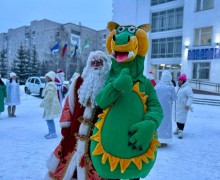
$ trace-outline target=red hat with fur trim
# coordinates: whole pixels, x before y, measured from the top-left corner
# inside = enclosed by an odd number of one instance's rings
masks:
[[[64,73],[62,69],[59,69],[58,71],[57,69],[57,73]]]
[[[179,76],[178,79],[179,80],[186,81],[187,79],[186,74],[183,74]]]

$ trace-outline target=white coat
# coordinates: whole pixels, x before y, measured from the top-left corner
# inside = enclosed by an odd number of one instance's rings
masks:
[[[172,137],[172,105],[173,103],[176,99],[177,98],[174,86],[173,85],[171,82],[166,82],[160,81],[155,87],[158,99],[162,107],[164,116],[160,125],[158,129],[158,136],[159,140],[163,143],[168,143],[171,141]]]
[[[61,110],[58,97],[57,94],[57,90],[56,85],[52,82],[48,82],[45,87],[43,93],[44,98],[41,103],[40,106],[40,107],[44,108],[44,112],[43,117],[45,120],[49,120],[53,119],[58,116],[60,115]]]
[[[6,84],[6,88],[7,96],[5,102],[6,105],[11,106],[19,105],[20,103],[20,87],[18,83],[17,84],[15,80],[12,80],[11,84],[10,81],[7,81]]]
[[[178,85],[177,88],[177,97],[175,109],[176,109],[175,118],[176,122],[182,123],[185,124],[187,119],[187,115],[189,110],[187,110],[186,111],[185,106],[189,106],[191,111],[192,109],[192,107],[191,107],[193,100],[193,92],[191,87],[187,81],[179,87]]]

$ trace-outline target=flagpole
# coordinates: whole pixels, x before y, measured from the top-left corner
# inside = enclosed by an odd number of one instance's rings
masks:
[[[77,50],[76,52],[76,56],[77,66],[76,71],[79,72],[80,72],[80,57],[81,53]]]
[[[68,59],[65,55],[65,60],[66,68],[65,66],[66,70],[66,79],[67,81],[68,69],[68,64],[67,59]]]

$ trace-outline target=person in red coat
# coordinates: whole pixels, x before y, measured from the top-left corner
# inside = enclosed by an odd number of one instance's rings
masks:
[[[65,74],[62,69],[59,69],[56,74],[56,78],[54,80],[55,85],[56,83],[57,88],[58,100],[59,98],[60,105],[62,108],[63,94],[64,90],[65,92],[64,79]]]
[[[156,82],[154,78],[153,72],[149,72],[147,76],[148,80],[149,78],[150,80],[154,87],[155,85],[156,87]]]
[[[94,169],[91,162],[89,152],[89,145],[91,133],[98,116],[102,111],[96,104],[95,99],[96,96],[100,91],[104,85],[106,76],[110,69],[110,61],[104,53],[100,51],[91,52],[88,58],[87,64],[83,71],[82,75],[76,75],[73,79],[68,92],[65,98],[62,113],[60,120],[62,139],[60,143],[55,150],[50,156],[47,162],[47,166],[49,171],[44,179],[54,179],[58,180],[63,179],[70,179],[78,177],[79,179],[86,180],[84,179],[90,180],[94,179],[98,180],[102,179],[98,175]]]

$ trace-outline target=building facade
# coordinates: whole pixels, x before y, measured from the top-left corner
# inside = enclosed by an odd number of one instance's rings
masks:
[[[220,0],[135,0],[137,1],[129,0],[113,0],[113,21],[123,24],[132,24],[137,26],[143,24],[149,23],[152,26],[151,31],[148,35],[150,43],[150,48],[145,61],[145,74],[150,71],[154,72],[156,79],[159,80],[163,70],[170,70],[175,80],[178,77],[180,73],[186,73],[188,78],[193,82],[197,82],[220,83],[220,71],[217,70],[220,66],[220,56],[219,52],[220,40],[220,24],[219,20],[220,14]],[[121,7],[126,6],[126,7],[122,12]],[[218,88],[216,84],[214,88]]]
[[[94,50],[98,50],[105,51],[105,42],[106,38],[107,30],[103,30],[97,31],[81,25],[81,24],[75,25],[77,24],[70,23],[62,24],[45,19],[38,21],[35,20],[30,23],[30,26],[25,26],[19,27],[15,29],[9,29],[7,33],[0,33],[0,51],[6,50],[9,69],[17,55],[17,51],[22,43],[25,50],[30,50],[35,47],[37,52],[39,61],[42,62],[46,62],[53,65],[51,70],[55,70],[59,68],[63,68],[66,74],[66,78],[69,79],[76,70],[81,72],[87,60],[89,53]],[[53,48],[56,44],[58,48],[56,52],[53,52]],[[63,50],[66,44],[67,49],[64,52]]]

